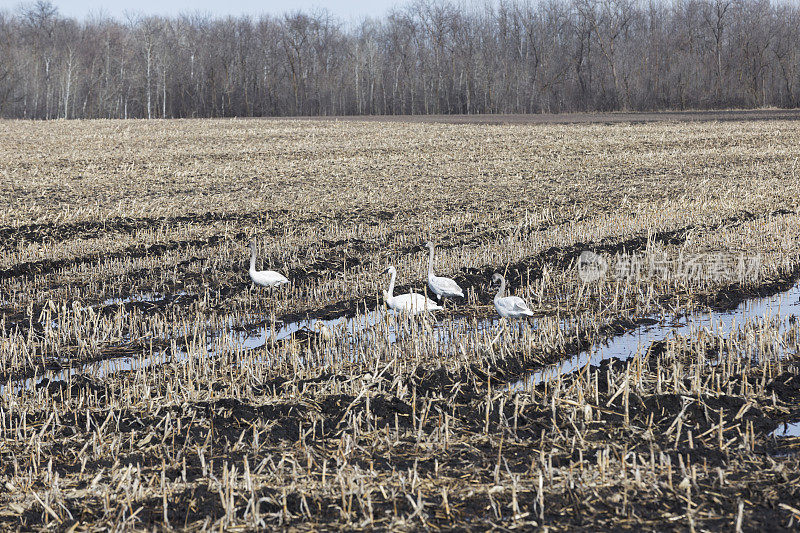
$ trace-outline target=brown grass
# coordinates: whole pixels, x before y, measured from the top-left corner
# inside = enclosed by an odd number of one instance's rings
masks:
[[[301,529],[531,528],[653,529],[794,528],[800,508],[794,482],[796,441],[768,436],[780,422],[798,419],[798,324],[764,318],[732,332],[703,332],[651,348],[631,361],[590,368],[523,391],[506,388],[529,371],[558,360],[656,313],[671,316],[788,288],[800,277],[800,226],[797,169],[800,123],[789,121],[588,125],[466,125],[330,121],[199,120],[183,121],[0,122],[0,196],[10,199],[0,218],[0,375],[7,384],[0,400],[0,524],[8,529],[99,527],[216,529],[289,526]],[[679,266],[685,258],[724,253],[761,259],[749,278],[682,277],[672,268],[663,275],[582,283],[574,267],[583,249],[592,249],[613,261],[630,254]],[[437,242],[436,269],[466,287],[467,298],[434,317],[407,320],[375,315],[388,264],[397,266],[399,291],[425,290],[426,257],[421,246],[428,238]],[[501,331],[485,318],[494,316],[488,284],[492,271],[506,272],[512,291],[531,303],[536,319]],[[276,322],[341,316],[375,325],[350,329],[332,325],[331,341],[304,331],[278,342],[268,338]],[[292,287],[274,292],[252,287],[246,273],[250,238],[259,246],[259,264],[288,274]],[[243,346],[238,330],[265,337],[256,347]],[[781,352],[765,349],[775,340]]]

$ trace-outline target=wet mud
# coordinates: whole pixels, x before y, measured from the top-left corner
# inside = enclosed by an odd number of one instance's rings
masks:
[[[604,241],[597,243],[579,243],[566,247],[552,247],[524,260],[508,265],[488,265],[481,267],[464,267],[453,277],[465,291],[472,290],[481,305],[491,307],[493,296],[488,282],[494,272],[502,271],[511,285],[527,284],[541,277],[545,268],[567,269],[573,266],[582,252],[587,249],[603,255],[644,251],[648,243],[648,236],[638,236],[620,241]],[[167,313],[172,306],[186,307],[195,303],[206,280],[194,279],[199,274],[189,271],[192,264],[203,260],[198,258],[190,258],[168,269],[177,274],[177,279],[171,288],[174,292],[157,299],[98,305],[98,312],[107,316],[118,311],[120,305],[128,312],[136,310],[144,314]],[[367,255],[372,246],[358,238],[339,241],[323,241],[324,251],[317,254],[318,259],[301,268],[290,269],[289,274],[295,283],[301,283],[340,271],[344,265],[368,265],[371,260],[348,253],[352,251]],[[791,272],[780,278],[751,288],[732,283],[713,294],[696,294],[700,304],[719,310],[733,309],[745,299],[775,294],[786,290],[796,283],[799,273]],[[359,312],[372,312],[384,306],[379,295],[372,298],[354,298],[338,301],[312,309],[304,309],[276,316],[277,322],[290,323],[313,319],[326,320],[355,316]],[[766,218],[792,213],[786,209],[760,215],[745,212],[709,227],[691,226],[655,233],[649,237],[649,241],[671,245],[681,245],[692,230],[711,229],[733,225],[760,217]],[[224,237],[217,235],[204,240],[174,242],[143,247],[112,255],[120,257],[142,257],[185,248],[212,246]],[[44,326],[23,311],[0,308],[4,315],[4,324],[7,332],[17,329],[25,334],[31,326],[35,333],[41,334]],[[632,320],[621,318],[601,327],[601,335],[610,336],[632,330],[648,318]],[[38,371],[62,368],[62,363],[48,361],[48,354],[44,354],[40,363],[14,374],[13,379],[28,378]],[[503,360],[504,367],[492,369],[499,375],[510,375],[509,379],[530,367],[531,362],[512,359]],[[240,280],[221,287],[214,287],[224,299],[249,289],[252,283],[242,274]],[[586,347],[590,339],[580,338],[570,341],[561,357],[573,355]],[[394,290],[398,293],[415,292],[424,293],[427,288],[417,283],[400,285]],[[26,263],[15,268],[31,275],[38,274],[36,263]],[[241,265],[231,265],[222,269],[217,275],[234,274],[242,270]],[[139,273],[143,277],[158,275],[159,267]],[[106,357],[98,356],[95,360],[115,357],[116,349],[110,348]],[[536,362],[553,362],[548,354],[543,354]],[[33,316],[39,316],[44,306],[33,306]],[[423,251],[422,247],[413,247],[404,252],[411,254]],[[464,243],[443,243],[440,248],[457,247]],[[461,316],[457,304],[447,313]],[[241,232],[230,238],[243,241],[246,237]],[[0,280],[7,273],[15,269],[0,272]],[[46,262],[51,269],[58,261]],[[90,258],[79,258],[72,261],[90,261]]]
[[[151,415],[122,409],[111,411],[106,419],[79,411],[63,419],[55,435],[66,442],[64,453],[53,451],[50,469],[66,479],[84,470],[95,472],[112,465],[104,460],[81,463],[69,454],[102,426],[109,426],[123,440],[138,443],[119,454],[117,468],[161,472],[165,459],[149,451],[165,446],[187,450],[212,443],[214,451],[205,459],[190,453],[180,465],[164,469],[165,479],[178,479],[185,488],[171,493],[166,506],[162,497],[140,499],[139,527],[182,527],[207,518],[219,519],[232,512],[239,520],[247,520],[247,501],[257,502],[259,513],[284,526],[329,528],[354,515],[371,515],[377,526],[387,527],[393,515],[412,515],[421,502],[426,510],[421,525],[479,530],[498,525],[547,524],[561,528],[622,529],[634,516],[637,523],[663,524],[666,516],[684,516],[687,507],[677,495],[691,493],[694,503],[710,511],[694,519],[704,528],[727,528],[738,512],[738,501],[749,500],[747,530],[791,531],[785,506],[795,507],[800,495],[792,470],[798,448],[788,448],[769,435],[780,425],[775,408],[796,404],[798,367],[766,380],[765,394],[748,399],[736,393],[660,393],[646,387],[619,394],[619,382],[637,363],[611,359],[587,370],[563,376],[562,390],[597,382],[596,396],[590,402],[590,418],[552,395],[553,384],[539,384],[534,392],[542,401],[521,405],[513,400],[487,405],[493,381],[469,369],[459,373],[419,367],[406,374],[385,373],[374,378],[371,395],[325,394],[342,376],[322,375],[314,379],[275,379],[241,390],[241,397],[163,406]],[[421,479],[447,481],[447,494],[421,483],[417,500],[374,492],[368,508],[363,500],[347,503],[323,488],[335,482],[336,455],[347,437],[364,447],[350,464],[387,484],[397,472],[413,471]],[[209,490],[208,478],[223,479],[230,474],[228,465],[241,464],[247,457],[254,472],[260,457],[272,455],[274,461],[294,449],[308,450],[308,463],[299,463],[305,485],[265,485],[234,496],[237,506],[228,509],[218,490]],[[535,482],[514,489],[487,491],[498,484],[499,464],[505,480],[557,476],[588,469],[605,461],[618,462],[633,480],[647,467],[658,473],[657,492],[634,484],[588,492],[585,484],[548,490],[544,507]],[[101,401],[114,393],[105,384],[78,376],[72,380],[40,383],[53,397],[91,395]],[[102,520],[104,507],[100,498],[72,500],[68,509],[79,520]],[[0,515],[4,527],[37,527],[47,518],[40,508],[33,508],[14,519]],[[447,445],[425,446],[419,437],[440,434],[445,417],[450,429]],[[634,370],[650,377],[664,362],[656,347],[643,366]],[[744,381],[759,382],[759,373],[747,370],[725,377],[735,391]],[[40,411],[28,414],[24,423],[36,428],[45,426],[51,414]],[[391,391],[400,379],[412,393],[401,398]],[[370,420],[370,425],[351,437],[353,420]],[[13,428],[24,422],[6,410],[4,424]],[[389,448],[367,442],[386,436],[392,444]],[[0,464],[0,475],[13,475],[13,464]],[[582,436],[579,443],[558,438],[559,434]],[[253,452],[253,430],[257,426],[259,452]],[[776,470],[775,453],[789,458]],[[516,511],[493,514],[493,506]],[[750,464],[749,471],[740,471],[744,459]],[[88,487],[88,479],[77,484],[77,490]],[[751,448],[744,450],[737,444],[746,441]],[[685,516],[676,529],[689,525]]]
[[[121,391],[141,391],[141,371],[124,370],[101,376],[78,372],[63,379],[43,378],[30,388],[6,389],[0,400],[0,425],[16,459],[0,461],[0,476],[14,480],[29,471],[37,498],[15,500],[13,510],[0,512],[0,528],[12,530],[59,528],[124,519],[139,529],[200,528],[203,523],[249,523],[251,528],[347,529],[524,529],[581,530],[734,530],[741,514],[743,531],[795,531],[800,495],[795,473],[800,467],[800,441],[777,430],[800,419],[800,366],[797,353],[772,366],[734,358],[719,346],[705,344],[703,353],[726,362],[700,365],[694,348],[676,349],[661,341],[650,344],[639,356],[623,360],[610,358],[532,385],[528,397],[507,388],[531,371],[588,349],[592,344],[654,322],[652,317],[613,319],[593,333],[566,338],[556,350],[528,353],[511,352],[466,362],[456,371],[434,363],[404,366],[392,365],[352,374],[324,372],[310,378],[302,375],[210,382],[206,399],[183,400],[169,379],[181,366],[153,361],[147,369],[151,410],[127,407]],[[642,251],[650,241],[673,245],[684,243],[693,226],[628,239],[550,248],[514,264],[462,269],[454,278],[486,305],[492,302],[487,283],[494,271],[502,270],[511,284],[531,283],[547,268],[569,269],[586,248],[601,254]],[[371,243],[350,239],[324,242],[316,260],[290,273],[300,283],[361,262],[373,249]],[[729,286],[700,299],[713,309],[730,309],[748,298],[781,293],[800,280],[799,267],[757,287]],[[96,302],[96,312],[111,317],[120,307],[129,312],[167,315],[173,307],[196,305],[199,295],[175,291],[139,301]],[[378,308],[380,301],[359,297],[278,317],[285,323],[311,318],[332,319]],[[69,362],[43,356],[24,372],[0,376],[2,382],[65,369]],[[6,326],[40,335],[43,327],[23,311],[4,312]],[[187,241],[132,251],[146,255],[216,243]],[[95,361],[124,356],[122,348],[142,353],[149,345],[108,346]],[[49,399],[20,410],[17,403],[32,395]],[[37,275],[60,266],[24,267],[21,275]],[[301,328],[291,337],[296,341],[314,340],[314,332]],[[758,216],[746,212],[719,225],[737,224]],[[221,290],[244,291],[250,282],[243,280]],[[105,497],[112,486],[123,487],[114,498]],[[421,290],[418,284],[407,284],[397,291]],[[56,478],[60,493],[49,493]],[[342,259],[343,249],[356,255]],[[411,246],[402,253],[419,253]]]

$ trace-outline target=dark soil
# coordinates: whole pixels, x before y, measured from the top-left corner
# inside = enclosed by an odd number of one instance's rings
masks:
[[[642,361],[607,360],[522,393],[497,392],[540,366],[578,353],[600,338],[619,335],[653,319],[615,319],[601,326],[593,338],[579,334],[548,353],[506,353],[499,358],[475,355],[454,371],[436,361],[358,373],[279,374],[265,379],[230,380],[223,372],[181,391],[176,365],[151,365],[145,378],[128,371],[97,379],[78,373],[65,380],[43,378],[32,391],[7,390],[0,400],[0,476],[6,483],[0,501],[16,505],[0,512],[0,530],[27,530],[121,523],[137,529],[197,528],[247,523],[249,528],[451,530],[529,529],[614,531],[625,530],[734,530],[740,512],[743,531],[793,531],[798,525],[800,442],[770,435],[783,423],[800,420],[800,367],[795,357],[775,368],[752,361],[691,369],[699,362],[695,347],[671,350],[665,343],[653,343]],[[644,250],[649,238],[637,237],[551,248],[514,264],[464,268],[455,278],[487,305],[492,301],[487,285],[492,273],[502,270],[512,285],[531,283],[547,268],[570,269],[584,249],[607,255]],[[297,283],[325,276],[347,264],[368,265],[375,243],[353,239],[322,243],[313,260],[290,272]],[[755,287],[732,285],[698,298],[704,305],[726,309],[749,297],[782,292],[800,279],[800,267]],[[121,303],[128,311],[169,316],[172,310],[199,304],[198,291],[185,295],[170,293],[152,301]],[[368,297],[283,315],[283,321],[344,316],[380,305]],[[713,227],[683,227],[649,236],[655,242],[681,246],[692,229],[708,230],[787,213],[779,211],[757,215],[745,212]],[[223,236],[197,241],[182,241],[124,250],[119,257],[141,257],[217,244]],[[69,366],[63,354],[37,354],[30,367],[0,377],[0,383]],[[43,331],[25,310],[2,310],[7,329],[38,335]],[[0,275],[34,277],[67,266],[53,261],[15,265]],[[463,246],[497,234],[476,234],[467,229],[439,247]],[[95,360],[124,356],[123,350],[144,351],[149,346],[107,346]],[[64,226],[39,236],[44,240],[72,231],[87,235],[98,228]],[[733,358],[730,346],[707,344],[704,353]],[[130,231],[154,221],[118,221],[118,231]],[[245,278],[218,290],[235,293],[249,288]],[[191,257],[173,270],[180,275],[201,258]],[[119,303],[96,308],[100,316],[111,317]],[[69,264],[93,264],[101,258],[87,255]],[[403,254],[421,253],[417,246],[402,249]],[[420,290],[417,284],[399,287],[397,291]],[[131,400],[141,394],[151,395],[141,403]],[[311,338],[307,330],[295,340]],[[232,238],[246,240],[243,231]]]
[[[770,120],[800,120],[800,109],[754,109],[750,110],[671,111],[651,112],[608,112],[586,113],[538,114],[488,114],[466,115],[391,115],[320,117],[316,120],[357,121],[402,122],[461,124],[559,124],[599,123],[601,124],[667,122],[751,121]],[[306,116],[282,120],[308,120]]]
[[[541,277],[544,268],[571,269],[583,251],[588,250],[607,256],[644,251],[648,241],[648,236],[638,236],[621,241],[603,241],[595,243],[578,243],[565,247],[552,247],[519,262],[507,265],[487,265],[480,267],[464,267],[453,277],[464,290],[473,290],[482,305],[491,306],[494,294],[488,282],[494,272],[503,272],[510,285],[528,284]],[[290,270],[290,277],[298,284],[340,271],[343,263],[367,266],[371,263],[370,254],[376,249],[374,244],[356,239],[338,242],[323,241],[321,251],[317,251],[317,259],[303,267]],[[223,236],[216,235],[204,240],[180,241],[134,248],[106,256],[89,256],[67,260],[24,263],[0,272],[0,281],[5,276],[34,276],[71,264],[96,262],[106,258],[158,256],[166,251],[211,246],[220,242]],[[716,310],[733,309],[745,299],[771,295],[787,290],[800,278],[800,272],[790,272],[778,279],[768,281],[756,287],[744,286],[736,283],[723,287],[714,293],[696,295],[700,304]],[[183,261],[169,270],[179,275],[181,281],[168,287],[175,292],[151,301],[134,301],[121,304],[128,311],[136,309],[145,314],[166,313],[174,306],[188,307],[198,300],[198,293],[180,294],[176,292],[199,287],[187,287],[195,273],[190,271],[190,265],[202,260],[195,257]],[[373,298],[357,298],[342,300],[312,309],[299,310],[276,317],[279,322],[290,323],[310,319],[332,320],[337,318],[355,316],[357,312],[373,311],[383,304],[377,295]],[[791,214],[787,209],[756,215],[747,211],[708,227],[693,225],[652,234],[650,238],[653,242],[681,246],[692,229],[710,230],[738,224],[749,220]],[[3,313],[5,328],[9,332],[16,328],[25,333],[32,324],[36,333],[42,333],[42,324],[31,320],[26,312],[0,308]],[[12,375],[0,375],[0,380],[29,378],[37,372],[64,368],[66,363],[59,359],[43,357],[32,366],[18,370]],[[252,284],[243,273],[239,281],[215,288],[223,300],[250,288]],[[618,319],[602,327],[603,336],[623,333],[641,324],[637,321]],[[477,235],[465,230],[465,240],[453,240],[443,243],[439,248],[463,246],[497,235]],[[395,288],[396,293],[417,292],[424,293],[427,288],[418,284],[402,284]],[[567,348],[568,354],[576,353],[588,344],[590,339],[576,339]],[[89,362],[117,357],[117,349],[111,345],[103,355],[85,361]],[[230,265],[218,271],[217,276],[244,271],[243,265]],[[530,368],[531,362],[504,361],[519,371]],[[110,304],[99,308],[99,313],[108,315],[117,310],[120,304]],[[402,250],[404,254],[421,253],[425,248],[417,246]],[[159,274],[153,269],[137,274],[143,278]],[[246,236],[240,232],[229,238],[239,241],[246,241]],[[39,316],[43,306],[34,305],[33,316]],[[535,232],[547,228],[538,226],[525,231]],[[196,283],[206,283],[214,280],[195,280]],[[548,357],[537,361],[554,362]],[[459,314],[457,305],[452,313]],[[214,215],[205,215],[215,220]]]

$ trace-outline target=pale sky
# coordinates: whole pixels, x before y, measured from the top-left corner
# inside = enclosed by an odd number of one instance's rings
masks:
[[[299,10],[308,12],[316,8],[325,8],[333,15],[345,22],[357,21],[366,16],[378,18],[383,16],[393,7],[398,7],[407,4],[407,0],[372,0],[368,2],[360,2],[353,0],[331,0],[326,2],[318,0],[223,0],[140,0],[136,1],[92,0],[51,0],[61,15],[82,19],[88,15],[101,13],[123,21],[126,13],[135,13],[147,15],[173,15],[198,12],[219,16],[248,14],[255,16],[264,13],[276,15]],[[21,4],[33,3],[29,1],[0,0],[0,8],[14,8]]]

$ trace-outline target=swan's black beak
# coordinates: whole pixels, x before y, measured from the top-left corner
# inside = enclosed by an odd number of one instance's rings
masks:
[[[383,274],[387,274],[389,272],[389,268],[387,268],[383,270],[382,273]]]

